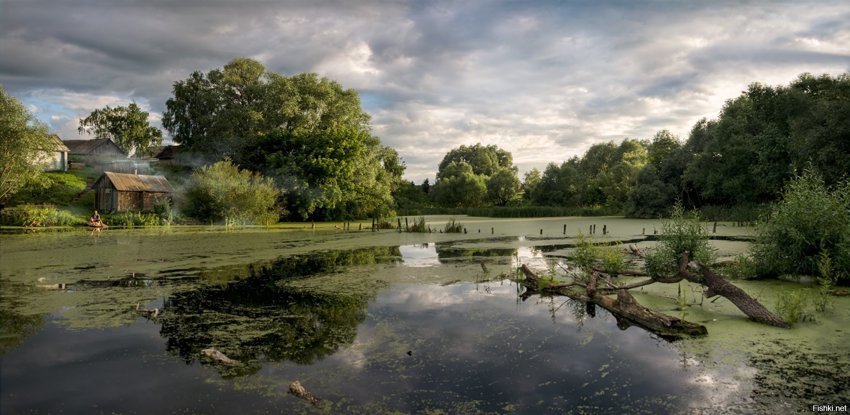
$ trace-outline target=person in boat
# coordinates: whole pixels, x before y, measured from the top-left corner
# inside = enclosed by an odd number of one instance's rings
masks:
[[[101,218],[97,210],[95,210],[93,215],[90,217],[90,221],[89,224],[93,226],[102,226],[102,223]]]

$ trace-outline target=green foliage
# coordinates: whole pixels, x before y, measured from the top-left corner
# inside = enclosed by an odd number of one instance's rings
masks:
[[[801,290],[789,290],[781,292],[778,298],[776,308],[777,314],[790,324],[795,324],[804,321],[813,321],[814,317],[807,309],[807,305],[810,301],[807,295]]]
[[[272,180],[238,168],[229,161],[225,160],[199,169],[194,172],[187,189],[183,209],[186,214],[199,220],[224,221],[226,225],[242,224],[269,224],[277,222],[279,214],[274,205],[279,193]]]
[[[820,175],[808,169],[787,185],[780,201],[773,208],[763,222],[759,225],[756,243],[753,248],[753,257],[759,265],[760,275],[769,276],[785,273],[816,275],[822,274],[822,268],[827,265],[834,277],[841,280],[850,278],[850,203],[850,184],[844,183],[834,190],[828,189]],[[824,258],[830,259],[827,264]]]
[[[458,163],[453,162],[444,169],[442,177],[441,176],[431,190],[431,194],[435,201],[443,206],[450,207],[476,207],[482,205],[487,193],[487,189],[484,176],[474,173],[471,165],[464,161]]]
[[[517,176],[516,170],[512,168],[501,168],[492,175],[486,180],[487,194],[488,198],[491,203],[497,206],[504,206],[517,197],[521,184]]]
[[[54,226],[67,226],[83,224],[85,220],[66,211],[59,209],[52,205],[47,204],[42,205],[25,204],[0,210],[0,225],[9,226],[41,227]]]
[[[586,237],[582,232],[579,232],[576,243],[576,247],[573,253],[573,262],[580,268],[586,270],[592,266],[596,260],[597,254],[591,238]]]
[[[215,161],[231,157],[241,165],[258,171],[263,169],[245,163],[245,157],[253,153],[258,140],[269,135],[284,136],[314,135],[337,129],[346,129],[364,132],[369,131],[369,115],[362,110],[357,92],[351,89],[345,89],[338,83],[311,73],[300,74],[289,77],[268,71],[259,61],[238,57],[220,69],[214,69],[205,74],[197,71],[185,79],[173,84],[173,97],[166,102],[166,110],[163,116],[163,125],[171,134],[175,141],[185,146],[189,150]]]
[[[166,224],[157,213],[150,212],[123,211],[102,215],[102,221],[110,227],[121,227],[125,228],[146,227],[152,227]]]
[[[8,95],[0,84],[0,204],[28,183],[36,179],[42,172],[45,156],[53,152],[57,144],[48,136],[46,126],[39,122],[15,97]]]
[[[87,117],[80,120],[78,129],[80,133],[89,133],[100,139],[111,139],[126,153],[130,153],[135,150],[138,154],[150,155],[156,147],[162,144],[162,132],[157,128],[149,125],[149,113],[142,110],[136,103],[132,102],[127,107],[121,106],[113,108],[107,106],[102,109],[96,109]]]
[[[425,217],[421,217],[417,218],[414,218],[413,224],[407,230],[407,232],[422,233],[428,233],[429,229],[425,221]]]
[[[596,254],[601,262],[602,268],[613,276],[616,276],[625,269],[625,262],[622,251],[619,246],[610,246],[606,247],[598,247],[596,253]]]
[[[454,174],[450,172],[452,164],[458,164],[465,163],[471,167],[472,173],[484,176],[488,178],[501,169],[513,169],[512,154],[494,145],[483,146],[479,143],[472,146],[462,146],[451,150],[445,155],[438,168],[437,177],[438,181]]]
[[[435,202],[445,207],[477,207],[487,204],[502,206],[506,205],[517,197],[520,189],[520,183],[517,177],[517,170],[512,164],[512,157],[510,153],[493,145],[487,146],[478,144],[471,146],[463,146],[450,150],[441,162],[437,174],[437,181],[432,189],[431,196]]]
[[[453,217],[445,224],[444,229],[444,233],[464,233],[464,226],[460,222],[456,222],[456,221]]]
[[[758,265],[752,257],[744,254],[740,254],[735,257],[734,263],[724,268],[724,275],[736,279],[752,279],[758,277]]]
[[[674,206],[671,218],[663,223],[659,243],[646,257],[646,268],[649,275],[654,276],[663,276],[675,273],[678,268],[680,257],[683,252],[688,252],[690,260],[696,260],[704,264],[712,263],[714,256],[714,249],[709,244],[707,234],[699,221],[699,217],[696,212],[686,213],[681,205],[678,204]]]
[[[71,173],[59,172],[48,172],[39,176],[39,178],[30,182],[16,193],[13,199],[16,204],[27,204],[50,203],[63,206],[71,204],[72,199],[80,193],[86,190],[87,186],[84,179]]]

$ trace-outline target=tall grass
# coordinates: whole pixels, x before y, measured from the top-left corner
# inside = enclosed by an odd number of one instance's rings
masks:
[[[54,226],[68,226],[86,223],[84,219],[69,212],[59,209],[52,205],[47,204],[40,205],[25,204],[4,209],[0,213],[0,225],[11,226],[39,227]]]
[[[444,232],[447,233],[463,233],[464,231],[464,226],[453,218],[446,223],[446,224],[444,228]]]

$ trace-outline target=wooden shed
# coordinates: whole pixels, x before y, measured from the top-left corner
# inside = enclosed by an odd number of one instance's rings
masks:
[[[104,212],[112,212],[132,210],[141,211],[153,210],[155,204],[162,200],[170,200],[174,191],[173,187],[164,176],[127,174],[111,172],[105,172],[92,186],[95,190],[95,209]]]

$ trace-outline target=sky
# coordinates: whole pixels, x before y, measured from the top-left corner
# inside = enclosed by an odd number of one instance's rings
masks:
[[[664,128],[685,140],[692,126],[702,118],[716,119],[726,100],[735,98],[752,83],[786,85],[802,73],[839,75],[850,70],[850,3],[846,1],[437,1],[113,0],[0,0],[0,84],[64,139],[79,139],[78,120],[98,108],[136,103],[151,113],[151,121],[157,128],[174,83],[196,72],[220,68],[238,56],[260,60],[270,71],[288,75],[311,71],[359,91],[364,109],[371,114],[373,133],[399,152],[408,167],[404,177],[418,183],[428,177],[433,182],[438,164],[447,151],[461,145],[494,144],[512,153],[520,173],[582,155],[592,144],[629,138],[648,139]]]

